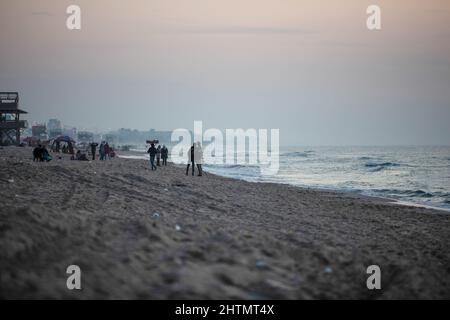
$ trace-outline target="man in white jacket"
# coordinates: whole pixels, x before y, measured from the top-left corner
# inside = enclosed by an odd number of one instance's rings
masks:
[[[195,144],[194,151],[194,156],[195,162],[197,166],[198,170],[198,176],[202,176],[203,172],[202,169],[203,155],[203,151],[200,142],[198,142]]]

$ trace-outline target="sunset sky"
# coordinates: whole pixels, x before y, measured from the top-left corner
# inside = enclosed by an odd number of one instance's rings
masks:
[[[116,129],[120,127],[171,130],[177,128],[192,128],[194,120],[203,120],[204,128],[279,128],[281,144],[294,145],[450,144],[450,1],[446,0],[370,0],[126,0],[1,0],[0,8],[0,91],[19,91],[23,108],[29,111],[28,120],[44,121],[54,117],[80,128]],[[66,7],[75,3],[82,8],[82,31],[69,31],[66,27]],[[366,9],[372,3],[382,8],[382,31],[369,31],[366,27]]]

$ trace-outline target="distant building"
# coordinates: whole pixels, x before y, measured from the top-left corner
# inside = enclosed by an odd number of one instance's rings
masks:
[[[122,128],[116,131],[110,132],[108,133],[116,136],[116,141],[119,143],[144,143],[148,140],[159,140],[163,144],[170,144],[171,137],[172,131],[157,131],[153,129],[146,131],[142,131]]]
[[[49,138],[54,138],[63,134],[62,125],[61,126],[61,121],[57,119],[50,119],[47,124],[47,130]]]
[[[68,126],[64,126],[62,130],[62,135],[68,136],[74,139],[78,138],[77,137],[77,129],[74,127]]]
[[[79,142],[83,142],[88,143],[94,141],[94,134],[92,132],[84,131],[79,131],[77,135],[77,141]]]
[[[117,142],[117,138],[114,134],[108,133],[109,134],[105,134],[102,136],[102,140],[103,140],[109,143],[109,144],[113,144]]]
[[[37,124],[32,126],[32,137],[40,140],[47,140],[48,138],[46,125],[44,124]]]

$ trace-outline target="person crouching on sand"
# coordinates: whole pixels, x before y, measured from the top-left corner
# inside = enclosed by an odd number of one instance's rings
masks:
[[[47,149],[44,145],[41,150],[42,154],[42,159],[44,159],[40,161],[43,161],[49,162],[53,159],[52,158]]]
[[[152,143],[150,148],[148,149],[147,153],[149,153],[150,157],[150,161],[151,169],[152,171],[157,169],[157,168],[154,162],[155,162],[155,157],[157,153],[157,149],[155,147],[153,143]]]

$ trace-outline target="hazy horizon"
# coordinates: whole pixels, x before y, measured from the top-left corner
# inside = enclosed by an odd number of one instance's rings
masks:
[[[97,128],[104,131],[122,128],[168,130],[179,128],[192,129],[194,120],[202,120],[204,128],[280,128],[280,144],[284,146],[450,145],[450,2],[443,0],[420,1],[414,0],[384,1],[349,0],[341,1],[247,0],[243,1],[195,0],[131,0],[126,2],[115,0],[79,1],[55,0],[7,0],[0,3],[0,91],[19,91],[22,107],[30,113],[24,119],[41,122],[57,117],[65,124],[83,128]],[[66,8],[73,3],[82,8],[82,31],[69,31],[66,27]],[[369,31],[366,27],[366,8],[372,3],[382,8],[382,31]]]

